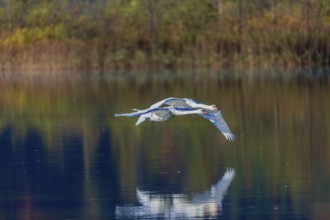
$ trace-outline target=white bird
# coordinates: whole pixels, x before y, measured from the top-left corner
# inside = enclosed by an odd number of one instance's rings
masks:
[[[162,100],[150,106],[149,108],[141,110],[137,109],[132,109],[135,111],[142,114],[147,112],[152,109],[161,107],[163,105],[167,105],[172,106],[176,108],[193,108],[197,109],[199,108],[212,111],[213,110],[217,110],[218,108],[214,105],[208,105],[201,103],[189,98],[179,98],[171,97]],[[125,116],[130,117],[129,114],[135,115],[133,114],[135,113],[129,113]]]
[[[139,117],[135,125],[139,125],[146,120],[153,121],[163,121],[167,120],[176,115],[180,115],[197,114],[207,119],[218,128],[218,129],[225,137],[229,141],[234,141],[235,137],[223,117],[220,110],[214,105],[208,105],[200,103],[192,99],[188,98],[178,98],[170,97],[162,100],[152,105],[148,108],[143,110],[133,109],[136,112],[119,114],[115,114],[116,117],[120,116],[131,117],[139,116]],[[162,105],[169,105],[169,107],[165,107],[161,108]]]
[[[170,107],[158,108],[152,108],[145,112],[138,111],[131,113],[115,114],[115,117],[125,116],[128,117],[132,117],[139,116],[139,117],[135,125],[137,126],[138,125],[146,120],[158,122],[165,121],[175,116],[184,115],[194,114],[198,114],[203,115],[201,114],[206,114],[206,111],[203,109],[183,108],[176,108],[172,106],[168,106]]]

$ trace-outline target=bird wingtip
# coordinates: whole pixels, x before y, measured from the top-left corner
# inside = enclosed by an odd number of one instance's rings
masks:
[[[235,175],[235,170],[233,168],[229,168],[225,171],[227,172],[224,174],[224,178],[229,179],[234,177]]]
[[[235,136],[231,133],[223,133],[226,139],[231,142],[235,141]]]

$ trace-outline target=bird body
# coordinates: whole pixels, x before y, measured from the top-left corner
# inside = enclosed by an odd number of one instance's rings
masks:
[[[140,115],[135,125],[137,125],[136,126],[140,124],[146,120],[157,122],[165,121],[173,117],[174,115],[166,108],[156,108],[152,110],[151,110],[148,112]]]
[[[154,112],[150,112],[140,115],[135,125],[137,125],[136,126],[140,124],[146,120],[154,121],[155,122],[159,122],[167,120],[174,116],[167,111],[159,110],[158,110]]]

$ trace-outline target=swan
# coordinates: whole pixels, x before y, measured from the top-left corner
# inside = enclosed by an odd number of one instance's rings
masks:
[[[172,98],[167,98],[155,103],[148,108],[143,110],[133,109],[135,112],[129,113],[115,114],[115,117],[123,116],[128,117],[132,117],[139,116],[139,117],[135,125],[137,126],[146,120],[153,121],[164,121],[169,119],[176,115],[181,115],[196,114],[205,118],[209,120],[213,124],[217,127],[217,128],[224,136],[228,141],[234,141],[235,137],[222,115],[220,110],[214,105],[208,105],[200,103],[192,99],[188,98],[178,98],[170,97]],[[163,105],[169,105],[165,107],[160,107]]]
[[[114,117],[122,117],[120,116],[128,117],[132,117],[139,116],[139,117],[135,125],[137,126],[146,120],[158,122],[165,121],[175,116],[185,115],[194,114],[203,115],[201,114],[206,114],[206,111],[203,109],[183,108],[176,108],[172,106],[167,107],[159,108],[154,108],[150,109],[146,112],[138,111],[131,113],[124,113],[120,114],[116,113]]]
[[[161,107],[163,105],[167,105],[172,106],[176,108],[188,108],[203,109],[213,111],[219,109],[214,105],[208,105],[201,103],[198,102],[190,98],[179,98],[171,97],[162,100],[151,105],[149,108],[141,110],[139,109],[133,108],[134,111],[142,114],[147,112],[152,109]],[[131,116],[127,115],[125,115],[129,117]],[[133,114],[135,113],[130,113]]]

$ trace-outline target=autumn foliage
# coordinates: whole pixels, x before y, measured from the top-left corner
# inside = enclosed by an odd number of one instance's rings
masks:
[[[283,67],[327,65],[330,63],[330,3],[326,0],[161,0],[68,0],[64,1],[52,0],[17,0],[9,1],[1,0],[0,5],[0,69],[5,70],[28,69],[64,70],[69,69],[100,70],[149,67],[158,68],[213,68],[228,67],[241,68],[270,67],[279,66]]]

